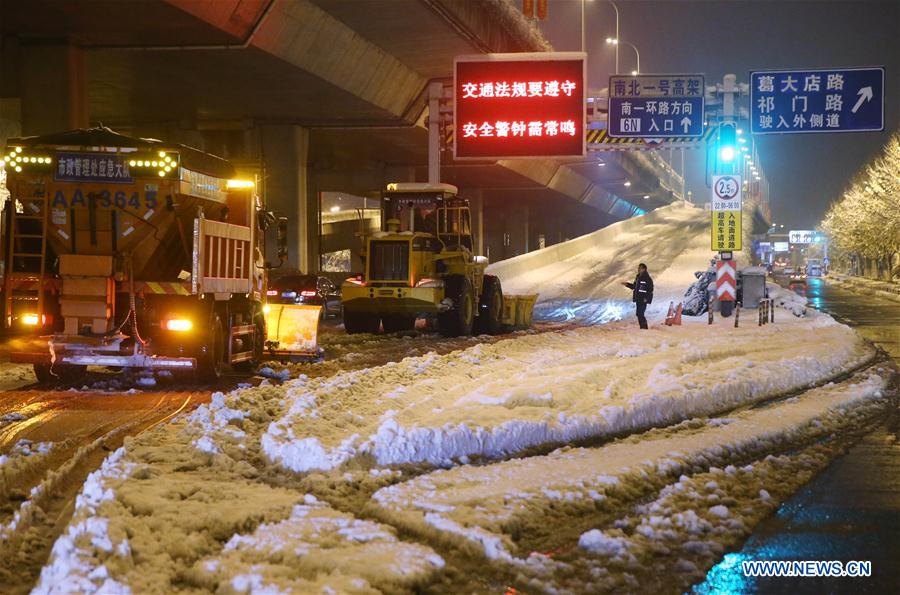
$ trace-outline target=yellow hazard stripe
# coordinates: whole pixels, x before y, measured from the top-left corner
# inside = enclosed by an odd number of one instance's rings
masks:
[[[144,284],[146,290],[154,294],[179,295],[190,295],[190,291],[182,283],[166,282],[158,282],[146,281]]]
[[[606,129],[587,129],[585,133],[585,139],[587,144],[615,144],[644,145],[648,144],[642,138],[628,137],[624,137],[614,138],[609,136]],[[695,138],[673,137],[659,137],[663,143],[670,144],[689,144],[696,145],[709,140],[715,130],[715,126],[708,126],[701,137]],[[454,139],[454,130],[451,128],[445,139],[448,145],[452,143]]]

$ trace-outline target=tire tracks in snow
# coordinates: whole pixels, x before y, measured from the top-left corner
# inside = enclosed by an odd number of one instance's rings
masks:
[[[300,493],[312,493],[337,510],[368,520],[393,527],[402,539],[430,546],[448,562],[443,581],[427,587],[424,592],[448,592],[497,591],[514,584],[527,589],[527,585],[518,584],[515,569],[489,562],[476,547],[460,547],[460,541],[448,540],[433,532],[421,533],[398,522],[372,501],[372,495],[384,485],[351,494],[337,494],[332,487],[333,482],[315,474],[297,477],[286,472],[272,485],[282,485],[286,482]],[[535,447],[526,452],[481,463],[475,466],[484,467],[502,464],[512,460],[533,458],[547,455],[560,447],[597,449],[619,440],[639,442],[650,437],[672,432],[681,433],[696,431],[692,426],[700,422],[701,430],[708,419],[731,415],[780,403],[829,384],[844,382],[890,363],[882,354],[873,350],[870,357],[849,369],[809,384],[801,388],[749,404],[744,404],[687,420],[638,432],[625,432],[608,437]],[[521,541],[521,548],[526,551],[558,554],[575,548],[580,534],[589,529],[610,524],[623,513],[658,497],[661,491],[673,482],[661,475],[655,483],[648,481],[641,490],[624,492],[616,508],[597,515],[589,514],[559,517],[536,517],[518,528],[514,522],[510,529],[523,537],[530,531],[535,533],[532,538]],[[689,478],[709,471],[716,465],[743,465],[761,460],[771,454],[780,455],[814,447],[829,440],[825,437],[802,444],[783,442],[778,448],[731,458],[728,452],[714,463],[698,466],[685,475]],[[401,484],[436,471],[430,466],[401,466],[404,479],[387,485]],[[832,454],[849,445],[865,432],[857,428],[851,436],[844,436],[834,445],[824,445]]]
[[[530,553],[542,552],[545,559],[563,557],[562,566],[549,562],[543,566],[556,568],[568,582],[568,588],[580,584],[572,577],[571,567],[587,554],[577,550],[578,537],[585,531],[596,528],[609,528],[620,519],[649,514],[641,508],[658,499],[676,484],[693,481],[694,477],[712,473],[722,473],[721,467],[731,466],[731,473],[736,473],[734,466],[762,463],[769,464],[771,457],[788,456],[787,471],[775,488],[766,485],[779,497],[748,515],[752,522],[758,522],[763,514],[774,507],[781,498],[785,498],[813,475],[825,467],[829,461],[864,434],[884,408],[883,401],[874,403],[860,402],[847,413],[830,409],[826,416],[831,418],[831,425],[822,426],[818,421],[776,437],[773,443],[763,441],[735,448],[727,445],[710,451],[694,460],[687,459],[688,467],[673,475],[674,468],[654,474],[631,473],[632,479],[614,487],[598,500],[573,501],[546,494],[547,508],[537,503],[538,497],[524,510],[502,521],[500,535],[511,535],[517,543],[512,555],[531,561]],[[468,535],[464,538],[453,537],[440,548],[442,534],[427,523],[405,521],[403,515],[396,519],[389,508],[368,505],[365,509],[376,521],[404,529],[416,539],[429,543],[444,555],[447,549],[470,550],[469,569],[483,572],[484,567],[490,567],[499,575],[498,567],[507,569],[507,575],[517,566],[491,561],[473,540],[479,529],[479,523],[463,526]],[[641,590],[646,591],[647,580],[666,575],[672,579],[653,585],[664,592],[681,590],[690,584],[683,581],[702,577],[692,562],[682,574],[673,574],[665,563],[674,564],[672,558],[650,558],[660,567],[653,570],[637,570],[646,560],[629,572],[640,575]],[[617,448],[638,448],[646,441],[674,439],[677,445],[679,436],[689,437],[692,433],[708,430],[707,421],[695,419],[670,428],[658,428],[623,439]],[[857,368],[856,373],[848,376],[835,390],[852,390],[853,383],[863,379],[883,362],[877,361]],[[714,564],[717,557],[711,559],[708,551],[702,556],[696,554],[695,559],[704,569]],[[455,499],[434,501],[435,510],[455,502],[468,502],[457,495]],[[535,585],[516,578],[513,583],[517,588],[536,589]],[[726,546],[733,547],[735,537],[733,532],[723,538]],[[478,486],[478,477],[467,477],[464,486]],[[726,492],[724,502],[733,507],[739,504]],[[477,539],[493,539],[496,527]],[[792,464],[804,475],[798,479],[789,469]],[[524,457],[514,468],[525,467],[529,457]],[[637,589],[637,584],[621,585],[618,588]],[[896,397],[896,384],[887,391]],[[488,467],[505,464],[498,461],[484,466]],[[892,373],[879,368],[879,376]],[[691,559],[691,554],[681,554],[681,559]],[[440,471],[434,480],[439,486]],[[896,383],[896,369],[892,375]],[[467,507],[475,506],[475,499]],[[483,548],[489,549],[486,540]],[[811,400],[819,395],[810,395]]]
[[[207,392],[177,393],[153,393],[158,397],[152,407],[131,413],[127,421],[120,416],[95,426],[77,439],[70,441],[48,461],[48,465],[31,473],[30,497],[23,501],[10,518],[0,519],[0,590],[4,594],[27,593],[34,586],[56,540],[65,529],[74,510],[75,499],[89,473],[96,469],[107,455],[123,444],[127,436],[134,435],[167,421],[182,411],[193,401],[199,401],[209,397]],[[33,424],[10,429],[17,436],[32,428]],[[22,485],[23,491],[30,488]]]

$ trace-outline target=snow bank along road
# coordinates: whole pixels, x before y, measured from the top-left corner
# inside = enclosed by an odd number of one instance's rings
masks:
[[[679,203],[655,210],[645,215],[620,222],[584,236],[491,265],[488,271],[501,277],[504,291],[508,293],[539,293],[539,301],[535,310],[536,317],[546,320],[603,323],[623,318],[633,312],[630,291],[621,286],[621,282],[633,280],[639,262],[647,264],[655,285],[655,300],[646,313],[650,318],[664,316],[670,301],[679,302],[694,279],[694,271],[704,271],[709,267],[711,255],[708,235],[709,213],[703,209]]]
[[[89,476],[34,592],[351,592],[497,592],[507,586],[536,591],[580,592],[650,587],[674,593],[695,582],[726,548],[736,546],[756,522],[824,465],[886,406],[890,371],[871,346],[824,314],[796,318],[781,310],[774,325],[733,329],[731,319],[711,327],[695,322],[638,333],[624,323],[524,335],[441,354],[431,353],[376,367],[214,394],[210,403],[126,442]]]

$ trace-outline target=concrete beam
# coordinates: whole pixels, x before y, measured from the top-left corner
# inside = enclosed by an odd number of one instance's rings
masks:
[[[248,46],[258,49],[307,72],[388,112],[400,120],[409,121],[410,115],[408,111],[426,85],[426,80],[392,56],[308,0],[274,0],[247,41]],[[236,28],[227,17],[232,0],[223,3],[191,0],[167,0],[172,4],[193,15],[230,33],[235,32]]]
[[[20,47],[21,55],[20,84],[23,134],[37,135],[88,126],[88,106],[84,49],[71,43],[25,43]]]

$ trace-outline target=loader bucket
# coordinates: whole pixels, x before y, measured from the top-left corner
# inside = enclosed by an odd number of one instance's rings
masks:
[[[503,317],[502,322],[504,327],[508,330],[520,330],[529,328],[532,323],[533,309],[538,296],[537,294],[518,295],[511,295],[503,294]]]
[[[317,344],[318,327],[322,306],[315,306],[284,304],[269,304],[266,315],[267,333],[266,347],[269,354],[277,357],[281,357],[295,361],[305,361],[318,360],[321,355],[321,350]]]

